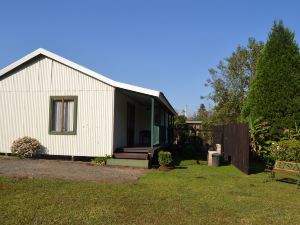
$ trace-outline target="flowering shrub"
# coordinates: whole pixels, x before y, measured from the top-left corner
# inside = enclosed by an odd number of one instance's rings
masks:
[[[283,140],[278,142],[274,144],[270,147],[270,151],[271,157],[275,160],[279,160],[293,162],[300,162],[300,142],[299,140],[291,139],[289,140]]]
[[[20,157],[31,157],[35,154],[41,149],[41,146],[38,140],[37,139],[26,136],[25,137],[19,138],[13,142],[12,146],[11,147],[11,152],[16,155]]]

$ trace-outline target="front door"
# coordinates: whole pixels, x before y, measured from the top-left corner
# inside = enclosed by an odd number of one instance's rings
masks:
[[[127,147],[132,147],[134,144],[134,139],[135,121],[135,106],[132,104],[128,103],[127,106]]]

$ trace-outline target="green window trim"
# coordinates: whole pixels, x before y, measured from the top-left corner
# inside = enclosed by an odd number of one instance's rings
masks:
[[[77,133],[77,112],[78,100],[78,96],[50,96],[49,116],[49,131],[48,131],[50,135],[76,135]],[[74,101],[74,105],[73,124],[73,131],[53,131],[52,125],[53,115],[53,102],[58,100],[71,101]]]

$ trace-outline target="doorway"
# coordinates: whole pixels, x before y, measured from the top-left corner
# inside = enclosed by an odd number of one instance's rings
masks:
[[[127,147],[132,147],[134,146],[135,126],[135,106],[133,104],[129,103],[127,105]]]

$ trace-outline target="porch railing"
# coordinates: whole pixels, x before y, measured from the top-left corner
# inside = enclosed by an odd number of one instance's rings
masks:
[[[153,125],[153,145],[158,145],[165,144],[171,141],[172,129],[172,128],[164,126]]]

